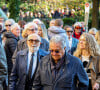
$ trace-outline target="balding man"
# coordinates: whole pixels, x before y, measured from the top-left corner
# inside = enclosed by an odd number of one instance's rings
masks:
[[[41,58],[47,54],[48,53],[44,51],[39,49],[40,45],[41,38],[36,34],[32,34],[30,35],[29,35],[27,39],[27,43],[28,49],[23,50],[17,53],[16,60],[16,61],[13,67],[10,80],[9,90],[31,90],[32,88],[32,84],[34,80],[35,73],[37,69],[38,64]]]

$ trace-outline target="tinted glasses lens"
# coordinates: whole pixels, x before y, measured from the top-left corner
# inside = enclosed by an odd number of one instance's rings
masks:
[[[35,42],[36,43],[40,42],[41,41],[37,40],[29,39],[31,40],[27,40],[31,43]]]
[[[67,31],[68,33],[71,32],[72,33],[74,31]]]
[[[76,26],[75,29],[81,29],[81,27],[80,26]]]
[[[59,52],[59,50],[50,50],[50,52],[60,53]]]
[[[4,25],[7,26],[12,26],[10,25]]]

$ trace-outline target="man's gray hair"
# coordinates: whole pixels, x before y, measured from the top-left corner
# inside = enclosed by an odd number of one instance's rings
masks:
[[[89,33],[92,32],[94,32],[96,35],[97,29],[95,28],[91,28],[90,30],[89,28]]]
[[[34,26],[37,30],[38,28],[37,24],[33,23],[34,22],[30,22],[26,24],[24,28],[26,30],[27,28],[28,30],[30,26]]]
[[[66,38],[61,36],[62,35],[57,35],[53,36],[50,40],[50,43],[53,43],[51,42],[56,43],[60,43],[62,48],[66,47]]]
[[[37,21],[37,24],[41,24],[42,23],[39,19],[35,18],[37,19],[33,19],[33,23],[36,23]]]
[[[11,31],[15,29],[15,27],[18,27],[20,30],[20,25],[19,27],[18,23],[16,23],[11,26]]]
[[[7,22],[11,22],[11,25],[15,24],[15,23],[14,19],[9,19],[5,21],[5,25]]]
[[[30,34],[27,38],[28,41],[29,39],[29,38],[33,36],[38,37],[38,38],[41,43],[41,38],[38,34],[34,33],[35,34]]]
[[[73,27],[68,25],[67,24],[64,28],[64,30],[67,30],[67,28],[71,28],[73,31]]]

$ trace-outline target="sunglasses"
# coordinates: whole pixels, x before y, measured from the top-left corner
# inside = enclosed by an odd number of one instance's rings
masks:
[[[75,29],[81,29],[83,28],[79,26],[75,26]]]
[[[4,25],[7,26],[12,26],[10,24],[8,25]]]
[[[31,43],[33,43],[33,42],[37,43],[41,42],[37,39],[38,40],[29,39],[31,40],[27,40]]]
[[[54,53],[59,53],[61,51],[57,50],[50,50],[51,53],[56,52]]]
[[[66,31],[66,32],[70,33],[68,32],[72,33],[74,31]]]

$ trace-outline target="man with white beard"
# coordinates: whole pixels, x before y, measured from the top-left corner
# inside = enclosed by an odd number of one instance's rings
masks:
[[[39,36],[36,34],[32,34],[30,35],[29,35],[27,39],[27,43],[28,49],[23,50],[18,52],[16,57],[16,61],[13,67],[11,75],[10,80],[9,90],[32,90],[32,83],[33,85],[34,78],[37,68],[39,62],[42,57],[48,54],[47,52],[42,50],[43,49],[39,49],[41,40],[40,36]]]

